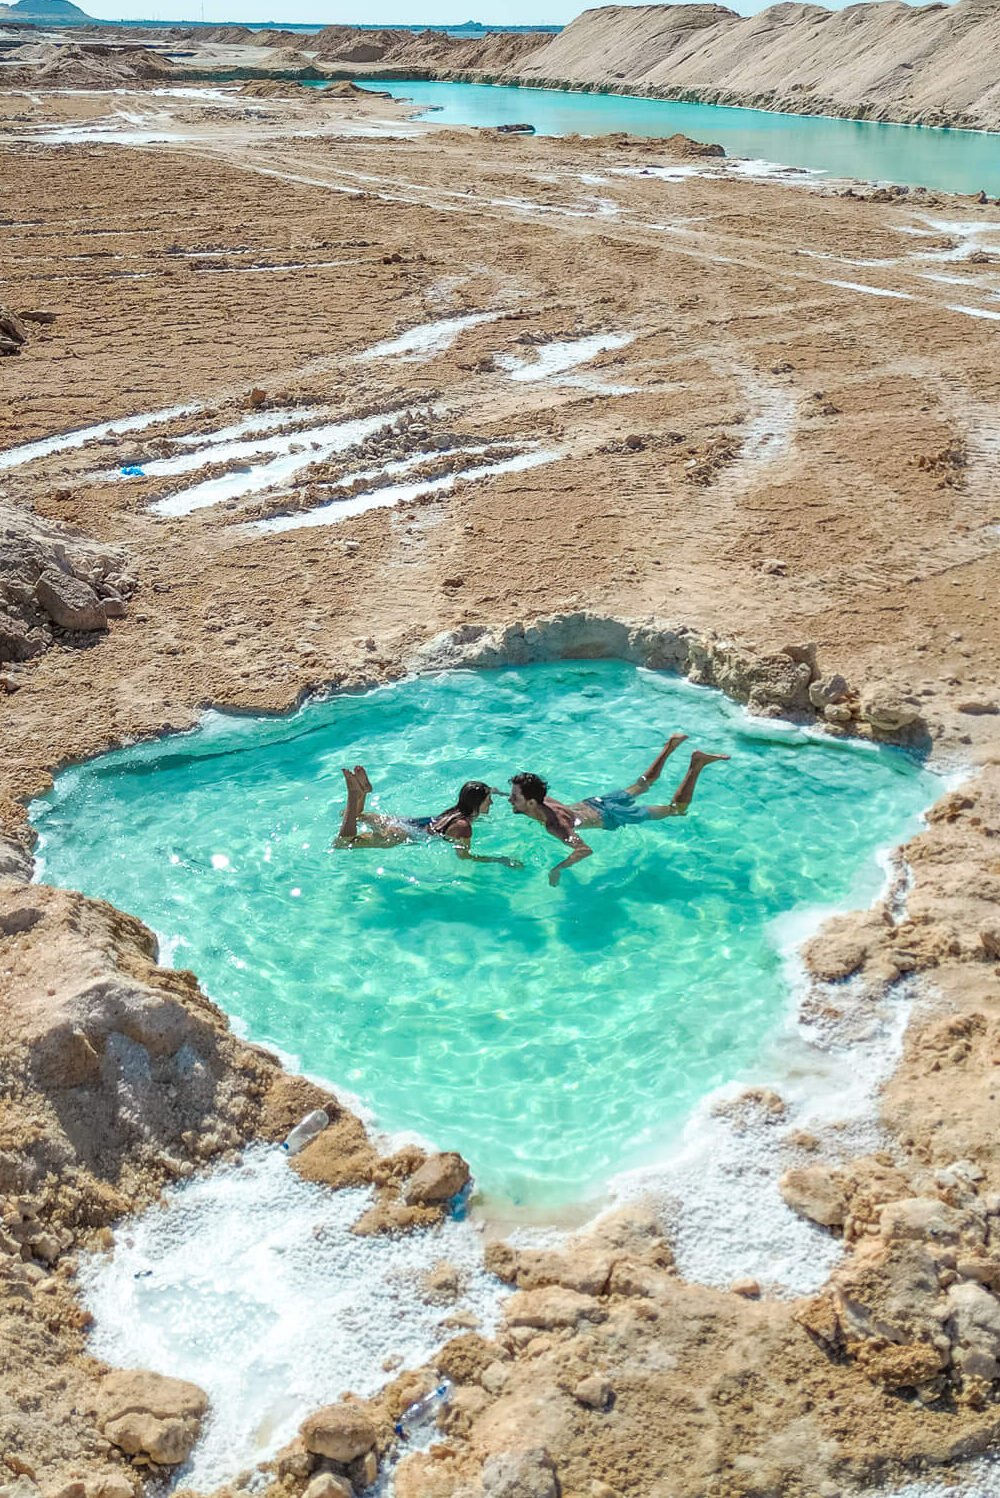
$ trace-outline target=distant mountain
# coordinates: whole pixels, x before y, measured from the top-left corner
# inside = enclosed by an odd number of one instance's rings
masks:
[[[13,5],[0,4],[0,23],[7,21],[25,22],[37,25],[71,26],[95,24],[94,19],[70,0],[17,0]]]

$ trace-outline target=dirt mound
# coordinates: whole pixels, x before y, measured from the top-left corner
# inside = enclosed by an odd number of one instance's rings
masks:
[[[317,52],[328,60],[361,63],[385,62],[394,65],[432,67],[451,70],[495,71],[509,68],[539,48],[538,34],[504,32],[462,38],[435,31],[414,32],[391,29],[371,31],[342,27],[328,27],[315,38]]]
[[[245,26],[234,25],[230,26],[220,25],[221,26],[207,28],[192,35],[192,39],[209,42],[230,45],[260,45],[260,34]]]
[[[413,34],[405,31],[388,29],[364,30],[341,26],[324,28],[313,40],[313,45],[318,55],[334,60],[353,61],[380,61],[391,53],[396,54]],[[361,52],[372,54],[362,59]]]
[[[697,141],[680,133],[664,139],[635,136],[625,132],[612,132],[601,136],[584,136],[574,133],[554,139],[557,146],[567,147],[576,151],[585,150],[599,152],[611,149],[624,150],[637,154],[660,157],[667,156],[676,159],[723,158],[727,154],[721,145]]]
[[[301,84],[293,80],[262,79],[248,82],[242,85],[240,92],[244,96],[262,99],[300,97],[317,92],[313,90],[308,90]]]
[[[586,11],[519,65],[519,75],[551,83],[603,85],[617,91],[818,114],[995,129],[1000,125],[1000,107],[994,62],[1000,42],[1000,7],[982,0],[960,0],[954,5],[916,7],[889,5],[829,10],[813,5],[782,3],[747,18],[721,6],[688,4],[603,7]]]
[[[349,81],[342,81],[316,91],[316,97],[330,101],[340,99],[355,99],[392,98],[392,94],[388,91],[377,90],[369,88],[363,88]]]
[[[251,34],[251,39],[254,45],[277,49],[285,48],[298,49],[306,38],[303,34],[282,29],[284,30],[263,30]]]
[[[146,48],[125,49],[94,43],[62,47],[51,60],[32,72],[31,81],[39,85],[81,87],[108,87],[138,81],[172,78],[176,70],[170,62]]]
[[[723,158],[727,154],[720,144],[700,142],[680,133],[676,133],[662,142],[662,147],[675,157],[688,158]]]

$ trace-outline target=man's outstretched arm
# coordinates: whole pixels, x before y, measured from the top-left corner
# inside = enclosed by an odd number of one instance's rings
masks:
[[[565,839],[573,851],[549,872],[549,883],[554,887],[558,885],[562,872],[587,858],[593,853],[593,849],[575,834]]]

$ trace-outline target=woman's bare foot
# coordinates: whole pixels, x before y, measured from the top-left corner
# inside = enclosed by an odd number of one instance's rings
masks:
[[[356,790],[358,785],[356,769],[352,770],[346,767],[342,767],[342,771],[349,795],[354,790]]]
[[[354,774],[360,788],[366,795],[372,791],[372,786],[366,770],[361,764],[354,766]]]
[[[691,767],[700,768],[712,762],[729,760],[731,756],[727,754],[711,753],[695,750],[692,755],[691,760]]]
[[[684,742],[687,741],[688,736],[683,733],[675,733],[669,737],[664,747],[664,756],[671,754]]]

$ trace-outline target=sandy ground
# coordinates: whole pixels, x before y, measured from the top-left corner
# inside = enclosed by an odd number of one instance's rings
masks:
[[[916,915],[849,933],[819,974],[859,973],[874,987],[934,967],[936,1015],[967,1028],[930,1049],[917,1026],[888,1099],[899,1175],[873,1195],[863,1169],[845,1237],[895,1252],[875,1210],[894,1197],[943,1192],[932,1172],[961,1158],[985,1173],[975,1195],[1000,1188],[991,1073],[997,999],[997,657],[1000,274],[1000,211],[918,191],[887,202],[802,179],[755,181],[731,166],[652,144],[525,140],[412,125],[398,105],[151,94],[0,96],[0,199],[6,253],[2,300],[16,312],[55,312],[1,368],[0,496],[20,512],[125,550],[140,588],[105,635],[61,634],[35,659],[5,667],[0,730],[0,812],[6,833],[24,836],[24,802],[61,762],[192,721],[207,703],[280,710],[319,685],[379,679],[438,632],[582,609],[610,618],[649,618],[766,652],[815,643],[821,673],[890,694],[919,716],[941,764],[986,767],[970,795],[949,806],[914,852]],[[804,1331],[790,1308],[687,1288],[675,1277],[644,1293],[619,1287],[599,1333],[548,1313],[508,1343],[519,1372],[500,1398],[473,1373],[446,1455],[413,1479],[412,1493],[480,1493],[483,1456],[519,1446],[531,1417],[568,1494],[815,1493],[978,1450],[995,1434],[991,1400],[958,1371],[890,1377],[833,1291]],[[11,1055],[45,1036],[31,997],[56,976],[22,954],[24,922],[7,923]],[[600,1427],[559,1389],[598,1365],[619,1367],[617,1414]],[[11,450],[57,434],[185,406],[148,427],[32,457]],[[76,1462],[101,1461],[83,1438],[48,1446],[33,1470],[49,1497]],[[322,525],[293,525],[347,495],[385,501]],[[50,941],[82,917],[64,897],[45,896]],[[925,1345],[919,1326],[889,1334],[873,1312],[883,1344]],[[378,345],[431,325],[423,344],[379,352]],[[28,1428],[9,1412],[3,1438],[16,1454]],[[236,450],[206,440],[237,425]],[[269,489],[256,469],[284,457]],[[230,1107],[236,1135],[257,1115]],[[959,1271],[938,1263],[944,1297]],[[57,1331],[37,1358],[58,1360]],[[341,427],[359,421],[352,449]]]

